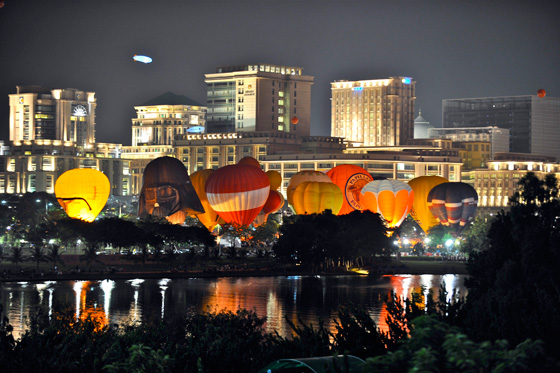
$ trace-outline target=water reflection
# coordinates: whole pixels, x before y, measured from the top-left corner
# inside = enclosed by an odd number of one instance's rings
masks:
[[[344,276],[297,276],[195,279],[150,279],[87,281],[71,281],[28,283],[0,283],[0,299],[14,329],[14,336],[19,337],[25,329],[30,316],[40,307],[44,307],[51,316],[54,311],[70,308],[75,312],[76,320],[90,317],[98,321],[100,325],[142,322],[150,319],[174,315],[182,315],[192,312],[229,310],[234,312],[240,308],[254,310],[259,317],[267,317],[266,330],[270,332],[276,330],[281,335],[288,336],[292,332],[285,318],[297,324],[299,320],[317,325],[321,318],[329,330],[334,331],[336,326],[333,320],[340,306],[355,305],[366,308],[382,330],[388,330],[385,321],[387,310],[383,300],[393,292],[400,297],[409,297],[414,290],[427,295],[431,289],[437,296],[441,284],[445,284],[448,300],[455,290],[466,296],[463,275],[398,275],[379,278]],[[426,298],[422,297],[421,302],[425,302]]]

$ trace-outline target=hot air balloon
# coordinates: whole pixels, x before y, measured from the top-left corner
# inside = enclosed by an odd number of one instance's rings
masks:
[[[347,214],[355,210],[363,210],[360,200],[360,192],[364,185],[374,180],[364,168],[354,165],[344,164],[335,167],[328,171],[327,174],[330,178],[343,192],[343,204],[338,214],[339,215]]]
[[[177,224],[182,224],[187,216],[205,212],[200,200],[192,184],[185,166],[178,159],[166,156],[155,159],[148,163],[144,170],[143,179],[143,184],[139,198],[139,205],[138,216],[143,217],[150,215],[165,218],[172,223]]]
[[[427,234],[429,229],[438,224],[437,220],[430,211],[427,204],[427,198],[428,194],[433,187],[440,184],[448,182],[448,180],[439,176],[420,176],[409,181],[408,184],[412,189],[414,193],[414,202],[410,213],[412,217]]]
[[[221,220],[216,212],[212,208],[209,203],[205,190],[206,183],[208,178],[214,171],[210,169],[205,169],[196,172],[190,175],[191,182],[200,200],[205,212],[196,214],[195,215],[204,226],[211,232],[213,231],[215,227],[219,224]]]
[[[298,185],[306,181],[326,182],[331,183],[331,179],[324,173],[319,171],[300,171],[291,177],[286,190],[287,198],[289,204],[293,207],[293,194]]]
[[[270,183],[266,173],[259,168],[245,164],[238,164],[225,166],[214,171],[207,180],[205,189],[208,200],[211,206],[226,223],[232,223],[243,226],[248,226],[255,218],[262,209],[268,199],[270,188]]]
[[[391,228],[398,227],[405,219],[412,207],[414,200],[414,193],[409,185],[399,180],[386,179],[388,180],[377,180],[370,182],[363,187],[361,191],[361,203],[364,208],[383,216],[387,224]]]
[[[331,182],[311,182],[307,181],[298,185],[293,195],[293,206],[297,214],[319,214],[328,209],[332,211],[333,214],[338,214],[343,203],[343,196],[342,192],[338,186]]]
[[[279,192],[275,190],[270,190],[269,195],[261,211],[257,216],[253,222],[253,225],[256,226],[263,224],[267,219],[269,215],[276,212],[281,209],[285,201],[283,195]]]
[[[299,120],[296,116],[295,116],[291,118],[291,123],[295,125],[296,124],[298,124]]]
[[[239,164],[251,165],[259,168],[261,167],[259,161],[252,157],[244,157],[238,161],[238,165]]]
[[[473,187],[465,183],[459,182],[450,182],[440,184],[432,188],[428,195],[427,200],[428,206],[433,215],[436,217],[441,224],[452,227],[456,234],[459,234],[464,228],[469,220],[475,213],[478,201],[478,197],[477,193]]]
[[[73,169],[65,172],[56,180],[55,187],[55,194],[58,201],[70,218],[83,220],[89,222],[93,222],[105,205],[110,194],[110,183],[106,175],[101,172],[94,169],[85,168],[83,169]]]
[[[270,189],[273,190],[277,190],[282,184],[282,177],[280,173],[274,170],[270,170],[266,172],[266,173],[269,179],[270,185]]]
[[[539,89],[537,92],[538,97],[545,97],[546,95],[546,91],[543,89]]]

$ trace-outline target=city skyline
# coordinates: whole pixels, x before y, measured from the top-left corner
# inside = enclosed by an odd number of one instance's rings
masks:
[[[438,1],[401,1],[351,2],[323,0],[314,1],[244,2],[194,1],[188,2],[168,1],[161,3],[122,0],[109,3],[43,2],[28,0],[6,1],[0,12],[0,50],[4,56],[0,61],[3,77],[0,82],[0,140],[8,141],[9,94],[16,93],[16,85],[43,85],[52,88],[74,88],[95,92],[98,102],[96,120],[96,141],[131,144],[131,121],[135,116],[134,107],[168,91],[187,96],[206,106],[206,87],[203,74],[214,73],[217,66],[256,63],[282,64],[303,67],[303,74],[315,77],[311,95],[311,134],[330,135],[330,84],[336,80],[384,79],[391,76],[409,76],[417,82],[415,116],[422,109],[422,116],[437,127],[441,126],[442,99],[535,94],[540,87],[555,97],[560,91],[560,77],[557,70],[560,60],[560,51],[552,46],[560,39],[559,8],[553,1],[442,2]],[[146,54],[154,59],[152,64],[142,64],[132,60],[134,54]]]

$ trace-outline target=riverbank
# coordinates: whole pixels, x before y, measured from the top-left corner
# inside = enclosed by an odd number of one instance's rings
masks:
[[[118,267],[109,267],[80,270],[62,268],[55,271],[51,268],[37,271],[33,266],[27,266],[4,264],[0,265],[0,282],[45,281],[88,280],[151,278],[202,278],[235,277],[286,276],[296,276],[319,275],[323,276],[344,275],[363,275],[367,274],[375,276],[406,274],[432,274],[436,275],[453,274],[468,274],[465,262],[440,260],[432,258],[409,257],[394,260],[374,267],[366,268],[367,272],[352,270],[348,271],[340,270],[325,272],[312,272],[295,267],[281,266],[268,262],[260,263],[261,265],[243,263],[238,265],[227,264],[196,267],[191,270],[165,269],[152,265],[125,264]]]

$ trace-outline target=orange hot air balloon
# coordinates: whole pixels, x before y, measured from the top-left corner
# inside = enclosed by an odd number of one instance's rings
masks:
[[[55,187],[55,194],[58,201],[69,217],[75,219],[83,220],[87,222],[93,222],[105,205],[110,194],[110,183],[106,175],[101,172],[94,169],[85,168],[83,169],[73,169],[65,172],[56,180]]]
[[[272,170],[270,170],[266,172],[270,182],[270,189],[273,190],[277,190],[282,184],[282,177],[280,173],[276,171]]]
[[[291,177],[286,190],[287,198],[289,204],[293,207],[293,194],[298,185],[306,181],[325,182],[332,183],[331,179],[324,173],[319,171],[300,171]]]
[[[319,214],[330,208],[333,214],[338,214],[343,203],[343,196],[342,192],[338,186],[331,182],[311,182],[307,181],[298,185],[293,195],[294,209],[297,214]]]
[[[261,168],[260,163],[255,158],[251,157],[244,157],[238,161],[238,164],[242,164],[255,166],[256,167]]]
[[[538,97],[542,97],[541,98],[546,96],[546,91],[543,89],[539,89],[537,92]]]
[[[390,228],[398,227],[405,219],[412,207],[414,200],[414,193],[409,185],[399,180],[376,180],[369,183],[364,186],[361,191],[362,196],[361,201],[363,208],[381,214]]]
[[[205,189],[210,205],[226,223],[233,223],[238,225],[247,226],[251,223],[262,209],[268,199],[270,188],[270,183],[266,173],[259,168],[245,164],[237,164],[225,166],[214,171],[207,180]]]
[[[295,116],[291,118],[291,123],[295,125],[296,124],[298,124],[299,120],[296,116]]]
[[[412,189],[414,193],[414,202],[410,213],[412,217],[427,234],[429,229],[438,224],[437,220],[430,211],[427,204],[427,198],[431,189],[437,185],[448,182],[448,180],[439,176],[420,176],[409,181],[408,184]]]
[[[339,215],[347,214],[355,210],[363,210],[360,200],[360,191],[365,185],[373,180],[372,176],[363,168],[355,165],[344,164],[335,167],[328,171],[327,174],[335,185],[336,183],[343,193],[343,204],[338,214]]]
[[[449,182],[437,185],[430,190],[427,199],[427,204],[431,212],[442,225],[450,226],[458,235],[462,231],[477,209],[478,195],[475,189],[471,186],[465,183],[459,182]]]
[[[205,169],[196,172],[190,175],[191,182],[200,200],[205,212],[204,213],[194,214],[205,227],[211,232],[213,231],[215,227],[219,224],[221,220],[216,212],[211,207],[206,194],[205,189],[206,183],[208,178],[214,171],[210,169]]]
[[[192,184],[187,171],[182,162],[177,159],[172,157],[164,156],[153,160],[149,162],[144,171],[143,178],[143,184],[139,199],[139,203],[138,216],[142,218],[149,215],[165,218],[172,223],[181,225],[189,214],[204,213],[204,209],[198,196]]]
[[[253,226],[258,226],[264,223],[267,219],[269,215],[276,212],[281,209],[284,204],[285,200],[282,194],[275,190],[270,190],[269,195],[261,211],[257,216],[253,222]]]

